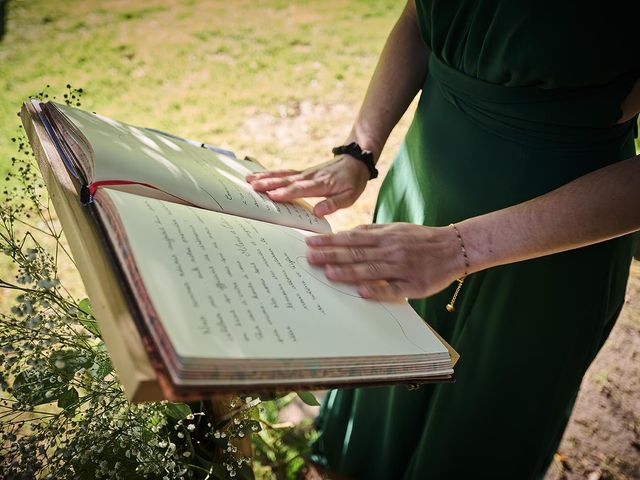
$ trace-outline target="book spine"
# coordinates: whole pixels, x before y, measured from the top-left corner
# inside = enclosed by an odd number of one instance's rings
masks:
[[[79,193],[81,203],[85,206],[90,205],[93,201],[93,196],[90,189],[90,185],[81,185],[80,191],[80,195]]]

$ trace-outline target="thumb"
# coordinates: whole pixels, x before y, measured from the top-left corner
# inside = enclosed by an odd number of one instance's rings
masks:
[[[353,191],[348,191],[333,195],[318,203],[314,208],[314,214],[320,217],[322,217],[333,213],[339,209],[347,207],[353,204],[355,200],[353,197]]]

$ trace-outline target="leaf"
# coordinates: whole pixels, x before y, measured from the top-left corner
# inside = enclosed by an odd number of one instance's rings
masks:
[[[91,333],[101,339],[100,331],[88,298],[83,298],[77,306],[78,308],[77,317],[80,323]]]
[[[86,329],[95,336],[99,338],[101,338],[101,334],[96,320],[84,318],[78,318],[78,319],[84,328]]]
[[[190,408],[187,404],[181,403],[168,403],[167,406],[166,413],[168,416],[177,420],[182,420],[188,415],[192,413]]]
[[[58,399],[58,403],[57,404],[59,408],[66,409],[73,406],[74,410],[78,403],[79,399],[79,394],[75,388],[71,387],[60,395]]]
[[[313,393],[306,391],[302,391],[300,392],[296,392],[296,393],[301,400],[306,404],[310,406],[320,406],[320,404],[316,398],[313,394]]]
[[[89,316],[94,317],[94,314],[91,307],[90,300],[87,298],[85,298],[81,300],[77,306],[79,310]]]

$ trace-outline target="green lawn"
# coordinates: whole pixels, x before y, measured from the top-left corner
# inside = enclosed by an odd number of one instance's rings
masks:
[[[0,46],[0,64],[3,71],[0,92],[0,166],[12,153],[7,141],[15,129],[16,113],[22,100],[50,83],[52,92],[62,92],[67,83],[85,88],[83,107],[136,124],[152,126],[256,155],[271,164],[306,164],[327,153],[327,147],[344,138],[384,40],[403,4],[396,1],[346,1],[301,2],[203,1],[177,2],[157,0],[138,5],[134,2],[9,1],[7,33]]]

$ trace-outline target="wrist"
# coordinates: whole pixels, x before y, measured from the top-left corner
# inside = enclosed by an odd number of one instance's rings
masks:
[[[351,142],[351,143],[334,147],[332,150],[333,156],[347,155],[365,165],[369,174],[369,181],[378,177],[378,171],[375,166],[373,155],[371,151],[364,149],[356,142]]]
[[[354,171],[356,176],[363,179],[365,183],[369,181],[370,173],[368,167],[363,162],[352,156],[348,154],[341,154],[334,157],[338,160],[349,169],[350,173]]]
[[[355,125],[343,144],[345,145],[355,141],[364,150],[370,151],[373,155],[374,164],[377,163],[380,156],[384,142],[377,141],[375,137],[367,134],[360,128]]]
[[[444,251],[442,256],[443,260],[442,266],[449,272],[450,276],[456,279],[464,277],[466,274],[470,273],[469,268],[461,247],[461,243],[459,239],[458,234],[452,225],[437,228],[439,232]]]
[[[497,256],[493,246],[493,236],[490,230],[484,226],[479,216],[455,224],[463,240],[469,264],[468,273],[474,273],[500,264],[496,260]]]

